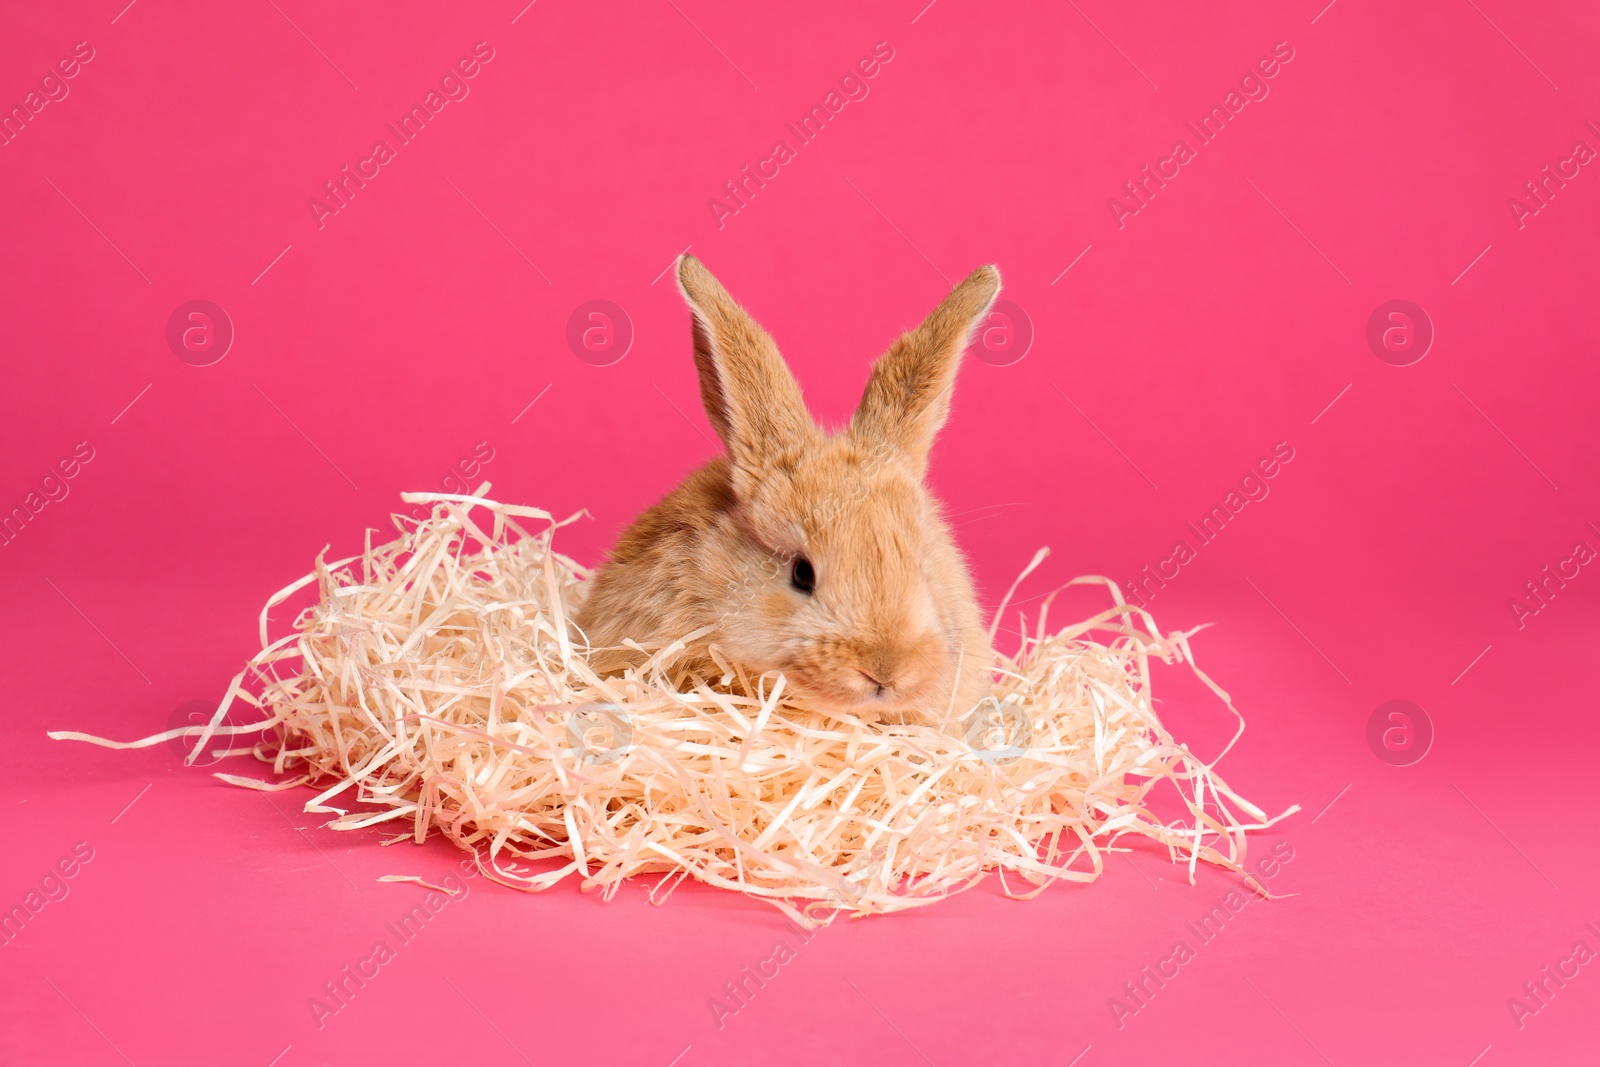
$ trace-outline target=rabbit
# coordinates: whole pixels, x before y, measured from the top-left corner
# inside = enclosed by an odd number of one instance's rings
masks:
[[[798,706],[879,721],[893,714],[938,723],[959,719],[993,691],[993,654],[966,563],[924,482],[931,444],[947,416],[956,373],[970,334],[986,317],[1000,288],[996,267],[981,266],[952,290],[920,326],[904,334],[875,362],[861,401],[847,428],[830,434],[814,424],[793,376],[769,336],[696,258],[684,254],[675,265],[679,288],[691,310],[694,354],[704,407],[727,452],[700,467],[628,528],[590,581],[574,621],[590,643],[592,668],[602,675],[619,673],[646,656],[621,644],[627,638],[653,648],[701,630],[679,665],[711,681],[723,674],[708,650],[753,678],[774,671],[786,676],[785,700]]]

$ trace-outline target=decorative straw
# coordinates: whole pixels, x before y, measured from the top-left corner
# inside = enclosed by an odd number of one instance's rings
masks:
[[[474,854],[481,871],[504,884],[537,891],[574,875],[608,899],[629,876],[666,873],[655,889],[666,895],[684,876],[767,900],[807,927],[836,915],[891,912],[930,904],[997,871],[1008,896],[1031,897],[1056,880],[1093,882],[1119,838],[1137,834],[1161,843],[1191,874],[1200,860],[1244,874],[1245,835],[1297,810],[1270,819],[1164,728],[1151,703],[1150,661],[1187,665],[1237,717],[1228,696],[1194,664],[1187,631],[1162,635],[1149,614],[1125,602],[1113,581],[1095,576],[1069,582],[1104,586],[1111,606],[1085,621],[1048,633],[1048,599],[1014,656],[999,658],[994,696],[949,724],[865,722],[787,702],[782,676],[701,678],[675,669],[684,641],[650,649],[649,662],[623,676],[600,678],[587,666],[585,639],[572,623],[589,572],[551,547],[559,522],[540,509],[497,503],[480,495],[402,494],[406,502],[432,505],[428,519],[394,518],[401,537],[330,565],[319,556],[313,572],[270,598],[261,616],[262,650],[234,681],[207,727],[175,730],[126,745],[65,731],[50,736],[135,748],[198,732],[190,760],[217,739],[239,737],[274,774],[272,782],[219,772],[229,784],[276,790],[309,783],[322,791],[304,806],[341,831],[399,822],[406,830],[385,843],[439,834]],[[320,596],[281,638],[268,636],[267,613],[313,581]],[[1179,818],[1157,816],[1151,794],[1163,781],[1174,787]],[[235,699],[255,709],[248,726],[223,724]]]

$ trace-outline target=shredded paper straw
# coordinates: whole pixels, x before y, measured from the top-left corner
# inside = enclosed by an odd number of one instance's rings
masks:
[[[885,913],[926,905],[999,872],[1006,895],[1031,898],[1057,879],[1093,882],[1124,835],[1152,838],[1193,875],[1200,860],[1244,874],[1245,836],[1299,809],[1269,818],[1166,730],[1151,703],[1150,661],[1187,665],[1244,725],[1226,694],[1195,665],[1187,631],[1160,632],[1150,614],[1125,602],[1113,581],[1095,576],[1068,583],[1104,586],[1111,606],[1084,622],[1047,632],[1048,597],[1013,657],[1000,656],[993,697],[946,723],[861,721],[788,703],[781,675],[698,677],[675,667],[691,634],[664,646],[639,646],[649,659],[623,676],[599,677],[588,666],[584,637],[572,623],[589,572],[551,547],[559,522],[540,509],[497,503],[480,495],[402,494],[406,502],[432,505],[428,519],[394,518],[401,537],[332,564],[319,557],[313,572],[273,596],[261,613],[261,651],[235,679],[210,723],[123,744],[68,731],[50,736],[137,748],[196,733],[191,758],[221,741],[272,766],[271,780],[219,772],[227,783],[272,791],[310,784],[322,791],[304,806],[341,831],[389,823],[405,827],[387,843],[439,834],[474,854],[482,872],[507,885],[538,891],[574,875],[608,899],[631,875],[664,874],[651,893],[661,900],[685,877],[766,900],[807,927],[841,914]],[[314,582],[319,597],[282,637],[268,634],[268,612]],[[248,704],[246,725],[224,723],[236,700]]]

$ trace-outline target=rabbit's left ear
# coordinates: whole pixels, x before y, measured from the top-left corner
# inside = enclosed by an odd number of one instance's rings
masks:
[[[733,470],[736,493],[792,462],[797,453],[814,440],[817,432],[796,382],[770,337],[695,257],[683,255],[676,268],[680,288],[693,313],[694,358],[699,375],[703,403],[713,427],[724,442]]]
[[[956,286],[917,329],[904,333],[875,364],[864,394],[851,423],[850,433],[868,446],[887,445],[909,459],[919,472],[924,470],[934,437],[945,422],[959,362],[973,330],[986,318],[1000,289],[999,271],[992,265],[980,267]]]

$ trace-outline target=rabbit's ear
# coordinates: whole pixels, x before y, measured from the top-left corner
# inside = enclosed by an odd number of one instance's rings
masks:
[[[850,428],[851,434],[869,445],[889,445],[911,460],[919,471],[925,468],[932,441],[946,419],[959,362],[973,330],[988,314],[1000,289],[999,272],[993,265],[980,267],[955,287],[918,328],[903,334],[876,363]]]
[[[683,254],[677,265],[678,284],[693,314],[694,357],[699,376],[703,403],[713,427],[722,439],[735,470],[735,491],[750,483],[743,475],[758,481],[772,471],[790,464],[796,453],[813,440],[817,432],[797,384],[769,335],[760,327],[696,258]]]

